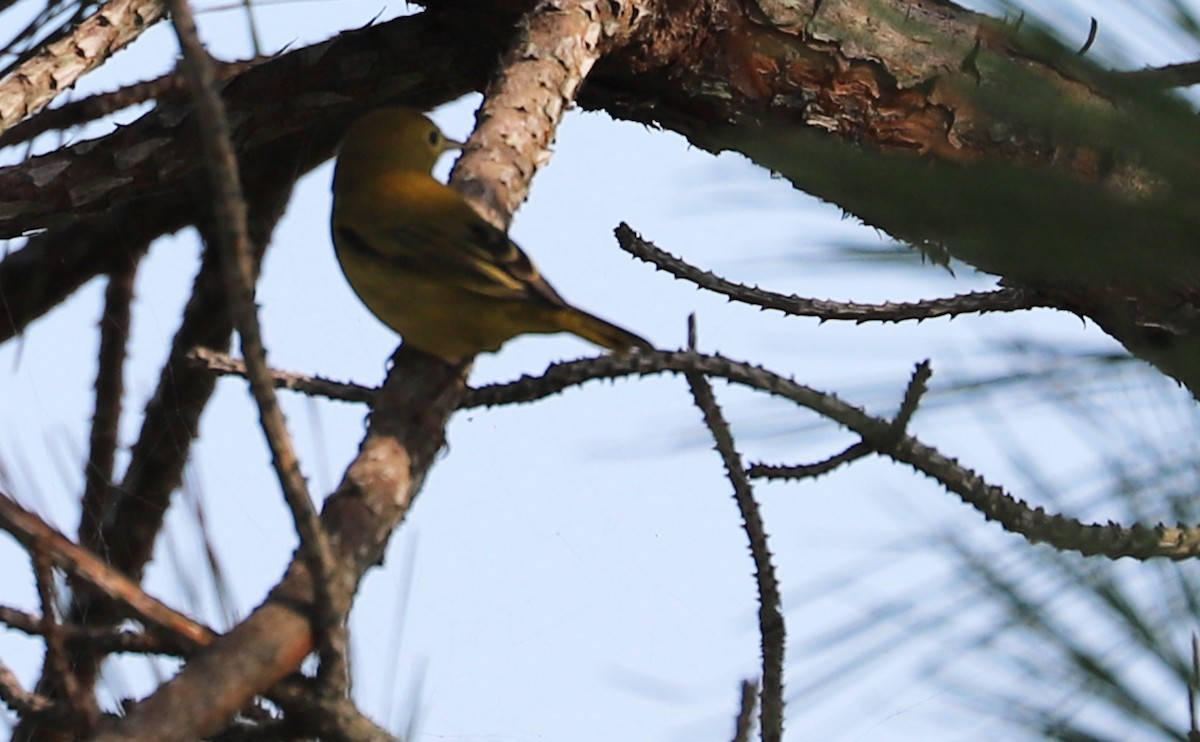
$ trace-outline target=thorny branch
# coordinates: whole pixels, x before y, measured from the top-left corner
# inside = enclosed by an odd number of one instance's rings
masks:
[[[786,638],[786,628],[782,613],[778,581],[772,562],[762,515],[733,440],[733,436],[708,382],[703,374],[689,370],[685,375],[697,407],[701,410],[734,491],[734,498],[739,508],[755,566],[759,609],[758,613],[762,658],[762,690],[760,696],[760,711],[761,737],[764,742],[780,742],[783,730],[783,666]]]
[[[666,351],[622,356],[611,355],[553,364],[540,376],[525,375],[511,382],[474,388],[463,398],[462,409],[534,402],[593,380],[692,372],[720,378],[790,400],[860,435],[869,449],[921,472],[1003,527],[1034,542],[1044,542],[1062,550],[1109,557],[1189,559],[1200,556],[1200,528],[1191,526],[1088,524],[1032,506],[984,480],[980,475],[910,435],[898,433],[897,421],[875,417],[829,393],[822,392],[762,368],[716,355]],[[924,372],[918,367],[905,399],[917,394],[922,389]],[[296,386],[294,373],[276,383]]]
[[[188,0],[167,0],[183,55],[183,68],[196,104],[198,126],[204,149],[209,156],[218,249],[221,255],[229,309],[241,340],[243,356],[247,359],[250,384],[278,478],[292,513],[317,594],[315,619],[322,638],[322,671],[337,680],[339,689],[347,682],[345,614],[349,606],[334,605],[329,595],[327,578],[332,568],[332,554],[306,486],[285,422],[266,371],[266,353],[254,303],[255,251],[250,240],[246,204],[239,181],[237,161],[223,104],[217,92],[215,64],[200,42]]]
[[[95,406],[90,435],[90,448],[85,470],[85,490],[82,498],[79,536],[81,544],[99,553],[102,519],[109,508],[114,494],[114,470],[124,389],[124,374],[131,321],[134,284],[140,259],[135,256],[127,267],[110,273],[100,325],[100,339],[95,387]]]
[[[694,266],[662,250],[636,233],[626,223],[621,223],[615,231],[619,246],[631,254],[680,279],[746,304],[780,311],[787,315],[816,317],[823,321],[846,320],[862,323],[871,321],[882,322],[919,321],[943,316],[954,317],[965,314],[1012,311],[1054,306],[1027,289],[1003,288],[987,292],[975,292],[951,297],[911,302],[872,304],[815,299],[796,295],[786,295],[734,282]]]

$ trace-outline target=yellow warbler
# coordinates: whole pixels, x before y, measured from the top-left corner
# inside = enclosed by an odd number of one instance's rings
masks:
[[[452,362],[499,348],[506,341],[520,334],[569,332],[607,349],[653,348],[646,340],[568,304],[541,276],[521,249],[502,231],[481,219],[457,191],[433,179],[431,171],[441,153],[461,145],[445,137],[433,122],[414,109],[391,107],[370,112],[352,126],[341,148],[334,177],[333,236],[337,257],[349,284],[375,316],[400,334],[407,344]]]

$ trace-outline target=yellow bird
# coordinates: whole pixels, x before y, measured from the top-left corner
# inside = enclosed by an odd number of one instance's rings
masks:
[[[445,137],[435,124],[416,110],[390,106],[370,112],[352,126],[340,150],[335,171],[332,229],[337,258],[350,285],[375,316],[402,336],[405,343],[453,363],[499,347],[506,341],[521,334],[569,332],[602,347],[621,352],[636,348],[653,349],[645,339],[568,304],[540,275],[527,256],[505,233],[483,220],[455,190],[435,180],[430,173],[441,153],[462,145]]]

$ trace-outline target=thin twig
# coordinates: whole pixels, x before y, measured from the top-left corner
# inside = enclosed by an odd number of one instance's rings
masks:
[[[926,359],[917,365],[908,385],[899,410],[892,424],[897,435],[901,435],[906,431],[913,416],[916,412],[921,398],[927,390],[927,383],[932,374],[930,362]]]
[[[816,299],[777,293],[727,280],[711,272],[702,270],[664,251],[642,238],[624,222],[614,230],[620,247],[631,254],[680,279],[746,304],[780,311],[788,315],[816,317],[824,321],[885,322],[918,321],[945,316],[952,317],[971,313],[1006,312],[1053,306],[1030,291],[1016,288],[1003,288],[986,292],[973,292],[951,297],[912,302],[869,304]]]
[[[818,477],[876,452],[876,448],[865,441],[860,440],[837,454],[816,463],[803,465],[771,465],[755,462],[747,470],[747,476],[751,478],[781,479],[794,480]],[[897,438],[906,432],[908,425],[916,411],[921,397],[927,389],[926,384],[931,375],[930,364],[927,360],[918,364],[908,385],[898,413],[891,423],[893,434]]]
[[[54,710],[55,704],[44,696],[25,690],[21,685],[15,674],[8,666],[0,661],[0,699],[13,711],[24,720]]]
[[[786,636],[786,627],[782,613],[778,582],[772,563],[762,516],[751,485],[746,477],[740,454],[736,450],[731,432],[706,378],[700,373],[686,371],[685,375],[696,404],[702,412],[707,426],[711,432],[731,483],[750,545],[758,588],[759,622],[762,657],[762,685],[760,709],[761,738],[766,742],[778,742],[782,739],[783,721],[783,665]]]
[[[215,65],[200,41],[188,0],[168,0],[173,22],[183,53],[183,67],[196,104],[196,115],[203,148],[209,159],[209,173],[214,192],[213,205],[218,247],[221,254],[230,312],[240,337],[242,353],[246,359],[252,394],[259,408],[260,421],[272,455],[272,461],[294,519],[308,567],[312,572],[317,595],[314,618],[321,641],[322,675],[342,688],[349,681],[346,663],[345,606],[333,606],[326,580],[332,569],[332,555],[299,466],[284,419],[267,372],[266,355],[253,297],[254,252],[249,235],[245,203],[239,182],[237,162],[222,101],[216,91]]]
[[[473,389],[463,405],[474,407],[531,402],[560,393],[565,389],[594,380],[658,374],[695,372],[721,378],[791,400],[853,431],[879,453],[928,476],[985,516],[1031,541],[1048,543],[1059,549],[1114,558],[1122,557],[1187,559],[1200,556],[1200,528],[1188,526],[1098,524],[1083,522],[1033,507],[987,481],[973,471],[908,434],[897,437],[891,420],[872,416],[838,398],[756,366],[713,355],[703,355],[692,352],[654,352],[621,356],[613,355],[551,365],[540,377],[523,376],[512,382]]]
[[[371,404],[375,398],[377,389],[353,383],[332,381],[319,376],[311,376],[294,372],[270,369],[269,374],[274,388],[296,391],[311,397],[320,397],[347,402]],[[243,360],[236,359],[225,353],[213,349],[197,347],[188,354],[189,358],[202,367],[220,375],[228,375],[242,377],[246,377],[246,366]]]
[[[793,465],[774,465],[754,462],[747,469],[747,477],[754,478],[796,480],[814,478],[827,474],[843,466],[875,453],[874,448],[859,440],[840,452],[820,461],[809,464]]]
[[[87,583],[108,598],[125,607],[135,619],[175,637],[193,650],[211,641],[214,635],[210,630],[146,594],[140,587],[87,550],[72,542],[39,518],[23,508],[6,494],[0,492],[0,529],[8,532],[29,551],[39,550],[51,559],[52,563],[72,576]]]
[[[85,471],[85,488],[82,500],[79,538],[82,545],[99,553],[101,523],[113,499],[114,460],[117,447],[124,388],[123,375],[127,354],[134,286],[139,259],[135,257],[126,268],[109,275],[103,312],[100,321],[100,338],[95,386],[95,405],[90,436],[90,449]]]
[[[99,718],[99,710],[93,698],[88,698],[69,664],[65,639],[58,618],[60,608],[53,570],[51,557],[35,543],[30,554],[42,613],[40,627],[46,649],[45,667],[50,674],[51,684],[62,689],[69,711],[67,724],[77,736],[86,736],[94,730]]]
[[[628,356],[610,355],[553,364],[540,376],[525,375],[514,381],[470,389],[459,408],[463,409],[534,402],[594,380],[694,371],[718,377],[790,399],[865,437],[868,448],[922,472],[1005,529],[1036,542],[1047,542],[1059,549],[1110,557],[1189,559],[1200,555],[1200,527],[1176,527],[1085,523],[1033,507],[984,480],[977,473],[910,436],[896,434],[895,421],[871,416],[835,397],[752,365],[718,357],[682,351],[633,354]]]
[[[62,623],[57,623],[57,630],[61,631],[68,642],[84,642],[93,650],[106,653],[160,654],[181,657],[190,655],[194,649],[194,644],[190,647],[176,640],[174,636],[112,628],[101,628]],[[0,624],[32,636],[44,636],[43,617],[6,606],[0,606]]]
[[[755,683],[745,679],[741,685],[739,711],[735,721],[735,730],[733,742],[749,742],[753,727],[753,713],[756,705],[757,687]]]

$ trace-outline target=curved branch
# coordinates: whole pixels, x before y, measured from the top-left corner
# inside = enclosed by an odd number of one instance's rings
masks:
[[[778,580],[773,566],[761,509],[754,496],[753,489],[746,475],[741,456],[736,450],[729,426],[705,376],[697,372],[686,372],[685,376],[696,404],[701,410],[734,491],[734,498],[741,514],[755,568],[759,608],[758,614],[762,661],[762,685],[760,705],[761,734],[763,742],[781,742],[783,730],[783,667],[786,637],[786,625],[782,614]]]
[[[998,521],[1004,528],[1035,542],[1045,542],[1059,549],[1116,558],[1122,557],[1188,559],[1200,556],[1200,528],[1107,524],[1087,524],[1033,507],[984,480],[978,474],[909,435],[901,435],[896,421],[875,417],[837,398],[750,364],[698,353],[665,351],[624,356],[609,355],[553,364],[540,376],[525,375],[514,381],[471,389],[462,400],[461,409],[534,402],[594,380],[672,373],[695,372],[724,379],[785,398],[806,407],[860,435],[868,448],[931,477],[984,515],[985,519]],[[323,394],[324,386],[309,386],[294,374],[275,372],[277,386],[302,389],[307,394]],[[910,398],[921,390],[925,373],[919,368],[914,376],[901,411],[911,408]],[[239,374],[236,360],[213,362],[219,373]],[[352,385],[342,400],[357,401],[371,391]],[[863,452],[849,449],[846,454],[857,458]]]
[[[918,321],[944,316],[953,317],[970,313],[1003,312],[1054,306],[1031,290],[1016,288],[1004,288],[987,292],[978,292],[915,302],[871,304],[825,300],[782,294],[734,282],[694,266],[646,241],[623,221],[614,231],[620,247],[632,255],[675,277],[742,303],[782,312],[787,315],[816,317],[822,320],[848,320],[860,323],[875,321],[883,322]]]
[[[875,417],[835,397],[750,364],[691,352],[656,352],[623,357],[613,356],[552,365],[541,377],[522,376],[517,381],[474,389],[468,400],[474,405],[488,406],[536,401],[591,380],[651,375],[665,372],[678,373],[696,372],[718,377],[788,399],[857,433],[873,450],[932,478],[981,513],[988,520],[995,520],[1004,528],[1033,542],[1045,542],[1060,550],[1112,557],[1189,559],[1200,556],[1200,527],[1152,525],[1087,524],[1033,507],[984,480],[981,476],[909,435],[898,435],[893,421]]]

